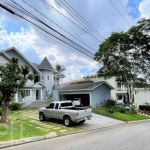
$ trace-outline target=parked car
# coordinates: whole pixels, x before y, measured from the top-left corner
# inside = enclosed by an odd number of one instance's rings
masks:
[[[83,106],[81,98],[74,98],[73,103],[74,106],[79,106],[77,107],[82,106]]]
[[[83,123],[87,120],[90,120],[92,116],[92,109],[90,108],[75,107],[72,102],[73,101],[58,101],[56,102],[52,102],[49,106],[45,107],[39,109],[39,119],[40,121],[44,121],[47,118],[53,118],[63,120],[65,126],[69,126],[73,123],[72,122],[79,123]]]

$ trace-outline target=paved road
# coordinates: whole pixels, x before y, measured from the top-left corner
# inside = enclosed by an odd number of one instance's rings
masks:
[[[125,124],[105,129],[100,129],[82,133],[64,136],[46,140],[36,142],[9,148],[3,149],[4,150],[55,150],[142,150],[142,149],[146,150],[150,150],[150,121],[146,121],[139,123]]]

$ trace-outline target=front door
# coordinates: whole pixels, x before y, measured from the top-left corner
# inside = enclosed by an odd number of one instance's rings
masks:
[[[40,100],[40,90],[36,90],[36,100]]]

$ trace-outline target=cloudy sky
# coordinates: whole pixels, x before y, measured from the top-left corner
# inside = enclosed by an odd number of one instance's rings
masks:
[[[45,0],[50,5],[54,7],[57,11],[54,10],[41,0],[24,0],[26,3],[21,0],[13,0],[16,2],[53,28],[72,40],[89,51],[94,54],[98,49],[101,41],[108,37],[113,32],[117,32],[124,31],[128,30],[131,26],[135,25],[138,20],[143,17],[150,18],[150,0]],[[67,71],[63,73],[67,76],[66,77],[63,82],[64,82],[76,79],[80,79],[84,76],[96,73],[96,71],[102,66],[98,63],[87,56],[81,53],[76,50],[52,37],[45,34],[39,30],[32,26],[26,23],[25,21],[11,15],[5,11],[0,7],[0,50],[3,50],[13,46],[17,48],[23,55],[27,57],[29,61],[36,63],[40,63],[42,59],[46,56],[49,60],[53,67],[55,68],[56,64],[60,64],[66,66]],[[78,26],[82,25],[77,21],[69,14],[69,10],[63,5],[63,8],[58,4],[62,4],[68,4],[86,20],[102,37],[99,41],[95,39],[84,31],[85,30],[89,32],[93,35],[95,31],[88,31],[87,26],[80,28],[75,25],[76,23]],[[50,19],[49,20],[44,17],[26,4],[27,3],[33,7],[41,12],[45,16]],[[71,22],[57,12],[58,11],[68,18],[74,22],[74,23]],[[48,28],[42,26],[46,29]]]

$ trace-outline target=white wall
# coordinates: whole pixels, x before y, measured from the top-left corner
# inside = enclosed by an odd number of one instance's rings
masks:
[[[135,94],[135,103],[137,106],[142,105],[145,103],[150,103],[150,90],[148,89],[139,89],[137,94]]]

